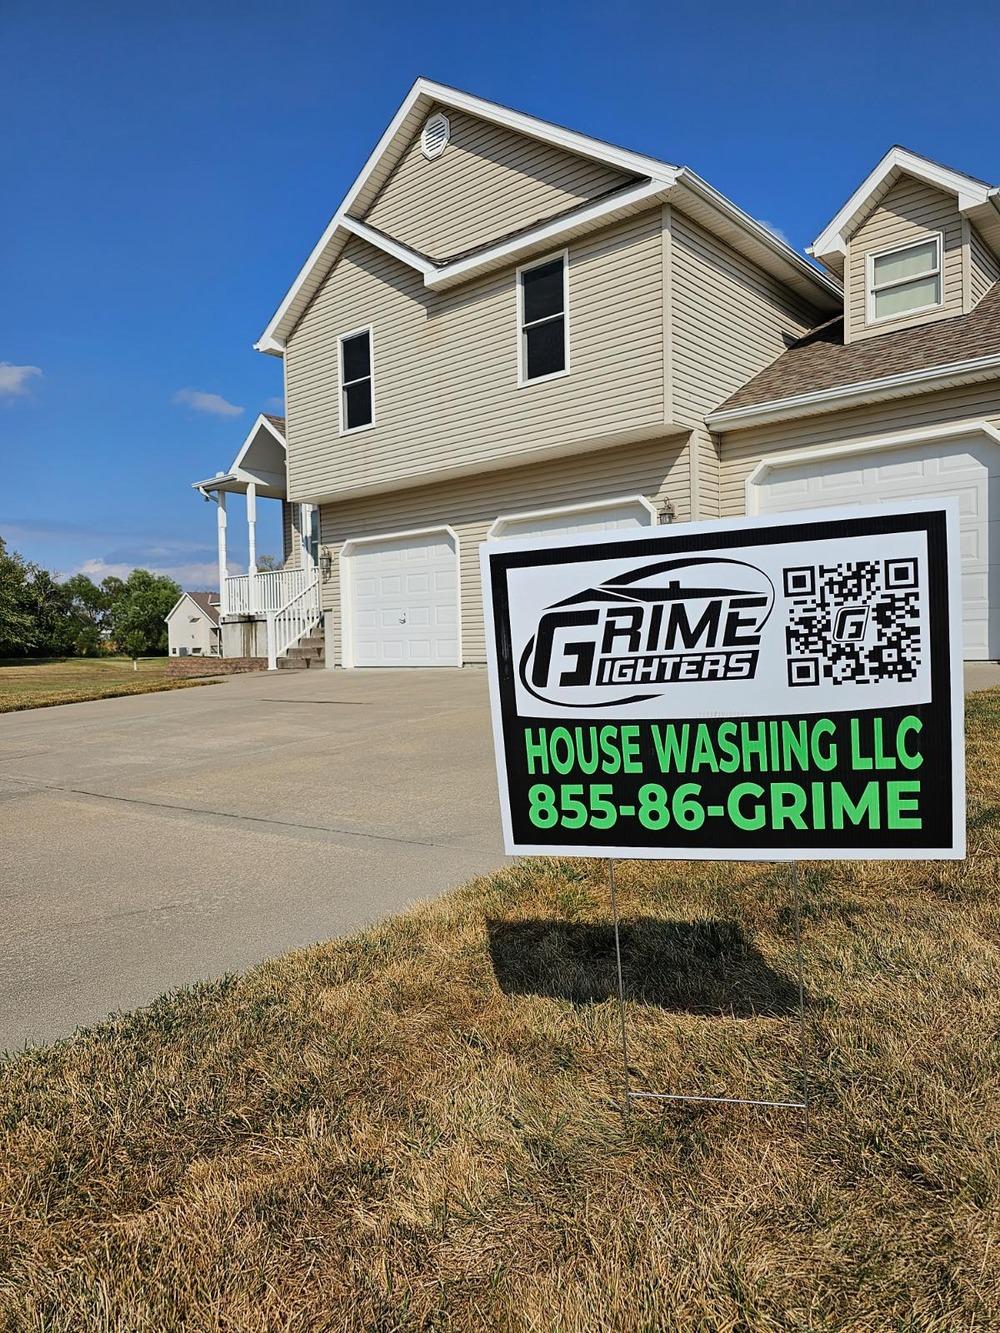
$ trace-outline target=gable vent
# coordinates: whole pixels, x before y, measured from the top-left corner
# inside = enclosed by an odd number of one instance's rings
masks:
[[[450,123],[447,117],[440,113],[435,113],[425,122],[421,135],[421,146],[424,157],[429,160],[439,157],[443,152],[450,138]]]

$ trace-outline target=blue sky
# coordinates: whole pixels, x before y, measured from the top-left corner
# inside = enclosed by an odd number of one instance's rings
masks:
[[[945,10],[916,0],[848,0],[826,12],[798,3],[508,3],[502,6],[350,5],[310,0],[181,0],[157,4],[114,0],[0,0],[0,172],[0,534],[30,559],[66,574],[82,568],[99,576],[138,564],[172,573],[189,588],[212,586],[215,515],[188,484],[228,466],[258,410],[280,411],[281,363],[251,347],[413,81],[420,74],[693,169],[797,247],[807,246],[891,143],[897,142],[989,181],[1000,182],[995,96],[1000,24],[997,6],[977,0]],[[258,550],[278,550],[277,504],[262,504]],[[244,524],[230,523],[232,557],[245,560]]]

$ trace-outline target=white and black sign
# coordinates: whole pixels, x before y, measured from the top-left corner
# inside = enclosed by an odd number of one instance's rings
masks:
[[[848,509],[562,538],[501,541],[481,547],[493,716],[506,847],[509,852],[695,858],[961,857],[965,851],[957,501]]]

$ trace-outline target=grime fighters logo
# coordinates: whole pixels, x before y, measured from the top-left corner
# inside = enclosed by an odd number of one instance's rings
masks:
[[[762,632],[774,604],[774,587],[767,575],[753,565],[730,559],[708,557],[657,562],[633,569],[545,608],[518,664],[521,683],[537,700],[572,707],[631,704],[657,697],[668,687],[694,681],[747,681],[755,678]]]

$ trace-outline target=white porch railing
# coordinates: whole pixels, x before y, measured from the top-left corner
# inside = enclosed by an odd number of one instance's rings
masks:
[[[319,580],[312,571],[308,571],[312,576],[312,582],[295,594],[288,603],[277,610],[267,612],[267,623],[268,669],[273,671],[277,666],[277,659],[319,623],[321,615]]]
[[[317,574],[311,568],[273,571],[262,571],[252,575],[226,578],[222,607],[223,615],[254,615],[263,617],[269,613],[279,611],[303,591],[314,583]]]

